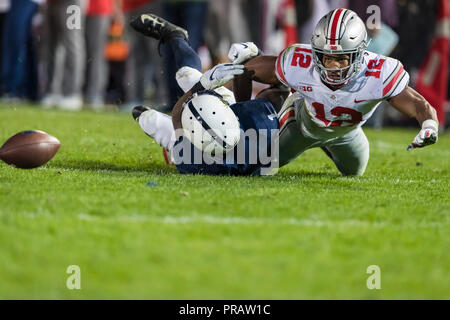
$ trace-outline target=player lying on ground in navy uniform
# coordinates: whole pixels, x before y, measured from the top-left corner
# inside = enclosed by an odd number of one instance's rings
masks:
[[[174,162],[180,173],[207,174],[253,175],[268,174],[278,167],[278,153],[277,142],[279,123],[276,111],[271,101],[265,98],[272,97],[279,110],[282,100],[281,96],[287,97],[289,91],[275,88],[263,90],[257,99],[236,102],[233,92],[224,86],[243,72],[243,64],[221,64],[202,74],[200,59],[188,44],[188,35],[186,31],[153,14],[146,14],[133,19],[130,23],[134,29],[145,35],[161,41],[162,45],[169,46],[174,54],[177,67],[176,80],[185,93],[174,106],[171,117],[148,107],[136,106],[131,114],[148,136],[153,137],[162,147],[167,162]],[[251,90],[251,82],[239,85],[245,91]]]

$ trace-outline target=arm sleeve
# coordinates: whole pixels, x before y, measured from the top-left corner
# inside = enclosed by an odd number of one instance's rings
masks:
[[[295,49],[294,45],[283,50],[279,55],[276,61],[276,68],[275,73],[279,81],[286,86],[290,86],[287,80],[286,79],[286,63],[292,59],[292,51],[293,53]]]
[[[387,58],[383,72],[382,77],[383,81],[382,86],[382,99],[389,99],[394,97],[399,94],[408,86],[410,77],[408,73],[404,68],[401,62],[395,59],[391,58]]]

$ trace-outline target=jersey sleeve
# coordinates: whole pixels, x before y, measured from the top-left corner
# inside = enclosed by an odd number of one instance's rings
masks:
[[[304,72],[308,70],[311,65],[312,61],[312,51],[309,45],[303,44],[294,44],[281,52],[276,61],[276,68],[275,72],[277,77],[280,82],[289,87],[294,88],[302,82],[302,78],[304,80],[305,76]]]
[[[276,66],[275,73],[279,81],[286,86],[289,86],[288,82],[286,78],[286,62],[289,61],[289,58],[292,59],[292,54],[295,50],[295,46],[290,46],[283,50],[279,55],[276,61]]]
[[[408,73],[404,68],[401,62],[395,59],[387,57],[386,60],[385,65],[382,70],[382,98],[385,99],[393,98],[402,92],[408,85],[410,77]]]

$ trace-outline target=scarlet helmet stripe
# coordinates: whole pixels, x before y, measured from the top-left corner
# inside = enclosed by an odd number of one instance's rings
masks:
[[[335,10],[330,20],[329,36],[329,40],[331,45],[337,45],[336,41],[339,37],[340,31],[340,23],[342,20],[344,9],[338,9],[336,10]]]

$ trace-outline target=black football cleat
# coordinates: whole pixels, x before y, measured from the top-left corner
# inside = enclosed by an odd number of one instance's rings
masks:
[[[188,39],[188,32],[184,29],[176,25],[171,23],[164,19],[156,15],[152,14],[142,14],[142,15],[132,18],[130,22],[131,27],[135,30],[144,35],[155,39],[164,41],[172,37],[175,38],[181,38],[187,41]]]
[[[143,112],[151,110],[151,108],[149,107],[139,106],[137,106],[133,108],[132,113],[133,118],[135,121],[139,121],[139,118],[140,116]]]

